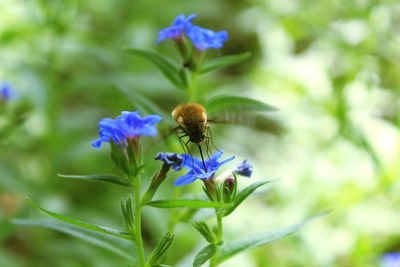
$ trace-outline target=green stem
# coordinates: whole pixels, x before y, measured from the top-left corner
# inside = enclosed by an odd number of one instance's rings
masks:
[[[210,262],[210,267],[216,267],[218,264],[218,260],[220,253],[220,245],[222,241],[223,231],[222,217],[222,213],[220,213],[217,211],[216,211],[218,227],[217,240],[217,250]]]
[[[134,187],[135,193],[134,191],[135,199],[135,239],[137,250],[138,255],[140,263],[140,266],[145,266],[145,261],[143,245],[141,229],[141,210],[142,206],[140,192],[140,188],[141,178],[139,174],[134,177]]]
[[[197,84],[197,79],[198,75],[197,72],[191,72],[191,79],[188,90],[189,94],[189,98],[190,102],[195,102],[196,98]]]

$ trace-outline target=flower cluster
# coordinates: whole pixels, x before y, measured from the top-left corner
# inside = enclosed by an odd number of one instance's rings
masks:
[[[223,42],[227,41],[228,35],[226,31],[215,32],[209,29],[206,29],[196,25],[194,25],[190,22],[196,17],[196,14],[192,14],[185,18],[185,15],[181,14],[176,18],[171,26],[163,29],[159,31],[158,36],[157,45],[161,42],[166,39],[171,39],[177,41],[182,39],[185,31],[186,34],[193,43],[194,46],[199,50],[205,50],[210,48],[219,49],[223,47]]]
[[[174,183],[175,186],[179,186],[188,184],[193,182],[197,179],[207,179],[213,177],[216,172],[221,166],[235,158],[235,155],[221,162],[217,162],[221,157],[223,153],[223,150],[219,150],[213,154],[206,160],[205,159],[204,164],[202,160],[192,156],[188,154],[182,154],[182,157],[185,157],[185,160],[182,166],[190,172],[178,178]],[[205,171],[204,165],[207,167]]]
[[[157,130],[153,125],[157,123],[162,120],[161,116],[157,115],[149,115],[141,118],[139,111],[130,112],[126,111],[122,111],[121,115],[115,119],[107,118],[100,120],[99,125],[100,129],[99,132],[100,138],[92,143],[92,146],[97,149],[101,146],[102,142],[109,142],[111,138],[115,144],[122,147],[127,146],[128,140],[137,138],[142,135],[149,136],[153,136],[157,134]]]

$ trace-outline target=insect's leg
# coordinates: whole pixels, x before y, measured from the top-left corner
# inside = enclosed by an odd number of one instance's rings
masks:
[[[206,152],[209,160],[213,166],[213,167],[215,166],[210,158],[210,156],[209,152],[212,152],[209,147],[209,141],[210,137],[206,136],[206,140],[207,140],[205,144],[206,144]]]
[[[194,169],[194,161],[193,156],[189,149],[188,144],[190,142],[190,138],[185,144],[186,147],[188,151],[188,153],[191,157],[192,161],[192,169]],[[185,161],[186,159],[186,154],[185,156]]]
[[[212,146],[218,151],[220,150],[214,145],[213,140],[211,129],[210,127],[207,127],[207,134],[209,135]]]
[[[187,147],[183,141],[182,142],[182,138],[183,138],[188,135],[185,134],[180,136],[178,135],[178,131],[176,131],[176,134],[178,138],[180,144],[184,152],[185,157],[184,160],[185,162],[186,160],[186,153],[187,155],[186,147]]]

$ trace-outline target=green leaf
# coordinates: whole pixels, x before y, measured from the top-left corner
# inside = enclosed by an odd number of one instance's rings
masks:
[[[127,201],[121,200],[121,210],[123,215],[126,228],[126,231],[129,233],[134,233],[134,222],[133,203],[132,196],[127,196],[129,197],[125,200]]]
[[[130,260],[134,260],[137,259],[136,250],[134,246],[133,242],[115,237],[92,231],[62,222],[50,220],[28,219],[15,219],[11,221],[18,225],[32,226],[49,228],[57,231],[62,232],[81,239],[85,241],[106,249],[118,254]]]
[[[205,247],[196,255],[193,265],[193,267],[198,267],[202,266],[205,262],[215,255],[215,254],[217,250],[217,246],[213,244],[210,244]]]
[[[102,226],[98,226],[84,222],[75,219],[62,215],[46,210],[42,208],[35,203],[29,198],[27,198],[27,200],[31,205],[45,213],[51,216],[60,220],[80,227],[86,229],[94,231],[101,233],[110,235],[125,239],[130,240],[132,239],[130,235],[128,233],[113,229],[108,227]]]
[[[163,117],[163,120],[172,120],[170,114],[168,114],[158,106],[146,96],[140,93],[138,89],[132,88],[132,86],[126,83],[124,83],[118,80],[119,81],[114,81],[115,85],[116,90],[117,89],[124,94],[129,98],[136,109],[140,110],[149,114],[158,114]]]
[[[163,256],[168,249],[171,245],[174,239],[174,235],[167,232],[164,236],[160,241],[156,248],[153,250],[149,257],[146,265],[152,266],[157,264],[161,261]]]
[[[205,238],[208,243],[216,243],[217,239],[216,235],[211,230],[205,222],[199,221],[197,222],[192,222],[192,226]]]
[[[251,56],[251,52],[246,52],[244,53],[220,57],[217,58],[209,61],[202,66],[199,73],[203,74],[218,68],[224,67],[238,63],[246,59]]]
[[[266,181],[260,181],[252,184],[243,189],[236,197],[233,202],[232,206],[225,211],[224,216],[227,216],[233,212],[245,199],[259,187],[269,183],[276,180],[268,180]]]
[[[136,49],[132,48],[128,48],[124,50],[133,55],[139,56],[144,58],[155,64],[167,79],[177,87],[179,88],[183,88],[184,87],[178,70],[170,61],[163,56],[157,53],[152,51]]]
[[[79,179],[94,180],[111,183],[129,187],[130,186],[132,186],[132,183],[126,178],[118,176],[105,174],[84,175],[73,175],[57,174],[59,177],[73,179]]]
[[[146,202],[142,204],[145,205],[158,208],[175,208],[179,207],[200,208],[226,208],[230,206],[230,204],[224,203],[212,202],[201,200],[158,200],[160,201],[156,201]]]
[[[214,113],[218,113],[222,111],[227,112],[241,112],[243,113],[251,111],[276,111],[276,108],[266,103],[253,99],[245,97],[240,96],[228,95],[220,95],[211,98],[205,102],[205,107],[209,115],[212,115]]]
[[[296,231],[305,225],[316,219],[327,215],[329,213],[325,213],[306,220],[298,224],[290,226],[253,234],[243,237],[228,243],[225,243],[221,248],[220,257],[219,255],[218,263],[221,263],[237,254],[247,250],[256,248],[280,239]]]

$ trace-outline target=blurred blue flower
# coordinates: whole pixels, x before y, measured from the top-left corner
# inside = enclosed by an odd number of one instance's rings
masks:
[[[212,48],[219,49],[223,47],[223,42],[227,41],[228,37],[227,31],[223,31],[215,32],[209,29],[202,28],[198,26],[191,26],[186,29],[186,33],[189,38],[191,39],[195,47],[200,50],[205,50],[209,48]]]
[[[221,162],[217,162],[221,157],[223,153],[223,150],[219,150],[212,155],[206,160],[205,159],[205,164],[207,171],[205,171],[204,166],[202,160],[194,157],[192,162],[192,156],[188,154],[182,154],[185,160],[183,165],[185,169],[189,170],[189,172],[175,180],[174,185],[179,186],[185,185],[193,182],[197,179],[207,179],[213,176],[218,169],[224,164],[234,159],[235,155]]]
[[[174,171],[176,171],[176,172],[183,168],[183,164],[184,158],[176,153],[161,153],[161,152],[157,154],[154,159],[163,161],[164,163],[173,167]]]
[[[245,160],[239,164],[234,171],[237,174],[246,177],[250,177],[252,173],[252,170],[253,166],[251,164],[247,163],[247,160]]]
[[[387,253],[382,256],[381,258],[381,262],[380,266],[383,267],[400,267],[400,252],[390,252],[392,253]]]
[[[97,149],[101,146],[102,142],[109,142],[111,137],[113,139],[114,143],[120,146],[127,146],[127,139],[132,139],[138,137],[142,135],[149,136],[153,136],[157,134],[157,130],[153,125],[157,123],[162,120],[161,116],[157,115],[149,115],[141,118],[139,111],[130,112],[126,111],[122,111],[120,116],[119,116],[114,120],[110,118],[105,118],[100,120],[99,125],[100,129],[99,132],[100,138],[92,143],[92,146]]]
[[[10,100],[12,98],[13,92],[10,84],[6,83],[1,83],[0,86],[0,96],[1,100],[6,101]]]
[[[157,45],[161,42],[166,39],[177,39],[183,36],[184,30],[186,28],[190,26],[191,26],[191,20],[193,20],[196,16],[196,14],[193,14],[189,15],[186,19],[184,14],[179,14],[176,18],[171,26],[163,29],[159,31],[158,36]]]

